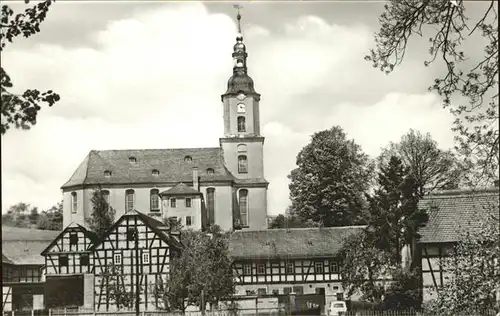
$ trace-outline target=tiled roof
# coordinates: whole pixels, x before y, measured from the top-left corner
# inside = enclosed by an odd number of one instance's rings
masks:
[[[184,195],[188,194],[193,195],[201,195],[202,193],[192,188],[181,182],[177,185],[161,193],[160,195]]]
[[[6,255],[2,253],[2,263],[13,264],[13,262],[5,256]]]
[[[499,210],[499,188],[472,191],[456,190],[445,191],[426,196],[419,204],[419,208],[424,208],[429,210],[429,220],[426,226],[421,229],[420,233],[422,236],[419,243],[438,243],[455,242],[459,240],[460,231],[467,230],[471,231],[479,229],[480,219],[488,216],[490,212],[498,214]]]
[[[311,228],[277,229],[272,229],[257,231],[239,231],[235,232],[231,235],[230,246],[230,255],[235,259],[263,259],[286,258],[317,257],[326,257],[335,256],[340,249],[344,238],[361,231],[367,226],[349,226],[347,227]]]
[[[44,257],[40,254],[52,241],[55,238],[60,234],[60,231],[41,230],[33,229],[2,226],[2,255],[7,258],[15,264],[32,264],[41,265],[45,263]]]
[[[235,179],[225,166],[221,148],[215,147],[213,148],[190,148],[168,149],[122,150],[106,150],[102,151],[92,150],[80,165],[69,180],[61,188],[84,184],[110,184],[143,183],[188,182],[192,182],[192,167],[198,167],[201,182],[208,181],[229,181]],[[214,174],[207,174],[206,170],[210,168],[214,170]],[[185,156],[191,156],[192,162],[185,161]],[[111,175],[107,178],[103,172],[110,171]],[[153,175],[153,170],[159,170],[159,175]],[[135,163],[129,162],[131,157],[135,158]]]

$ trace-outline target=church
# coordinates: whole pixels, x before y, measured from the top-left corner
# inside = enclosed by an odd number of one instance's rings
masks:
[[[201,229],[209,225],[217,224],[224,230],[259,230],[267,228],[267,197],[268,183],[264,177],[263,154],[264,138],[261,134],[259,114],[260,94],[255,91],[253,79],[247,73],[247,54],[239,23],[242,16],[238,15],[238,33],[232,54],[234,63],[233,72],[227,83],[227,89],[221,97],[223,105],[224,134],[219,140],[220,147],[210,148],[194,148],[118,150],[91,150],[67,182],[62,186],[63,196],[63,228],[72,223],[84,225],[92,210],[91,196],[96,188],[101,187],[110,206],[116,210],[116,219],[131,210],[137,209],[151,217],[161,220],[168,217],[176,218],[185,228]]]

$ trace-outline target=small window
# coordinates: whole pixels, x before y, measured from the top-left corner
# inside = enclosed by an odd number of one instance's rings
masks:
[[[122,263],[122,258],[121,254],[114,254],[113,259],[114,262],[112,262],[116,265],[121,265]]]
[[[83,266],[88,266],[90,264],[89,255],[83,254],[80,257],[80,265]]]
[[[176,200],[175,198],[171,198],[170,201],[170,207],[172,208],[176,208]]]
[[[136,237],[137,233],[137,230],[134,228],[128,228],[127,231],[127,240],[130,241],[134,241]]]
[[[259,288],[257,291],[258,296],[265,296],[267,292],[266,293],[266,288]]]
[[[241,173],[247,173],[248,171],[247,160],[247,156],[245,155],[241,155],[239,156],[238,157],[238,172]]]
[[[238,132],[245,132],[246,130],[246,121],[245,117],[241,116],[238,116],[237,120],[237,124]]]
[[[335,261],[331,261],[330,264],[330,273],[337,273],[339,271],[338,267],[338,263]]]
[[[257,274],[265,274],[265,264],[258,264],[257,267]]]
[[[71,194],[72,204],[72,213],[77,213],[78,203],[77,197],[77,193],[76,192],[72,192]]]
[[[192,162],[192,157],[190,156],[185,156],[184,159],[185,162]]]
[[[293,288],[293,292],[300,295],[303,294],[303,286],[294,286]]]
[[[279,290],[277,289],[273,289],[272,292],[273,295],[279,295]]]
[[[243,274],[246,275],[251,275],[252,273],[252,265],[250,264],[244,264],[243,267]]]
[[[154,169],[152,171],[152,175],[154,176],[158,176],[160,172],[158,171],[160,170]]]
[[[59,266],[62,267],[67,266],[65,267],[69,266],[69,260],[68,256],[64,255],[60,255],[62,256],[59,256]]]
[[[325,271],[324,270],[323,262],[315,262],[314,266],[314,270],[316,274],[321,274]]]
[[[135,191],[131,189],[125,191],[125,207],[126,211],[130,211],[134,209],[135,199]]]
[[[210,168],[209,167],[206,171],[207,175],[213,175],[214,173],[214,169]]]
[[[292,262],[287,262],[286,265],[286,274],[294,274],[295,270],[294,272],[294,263]]]
[[[191,216],[187,216],[186,219],[186,226],[191,226],[192,224],[192,218]]]
[[[247,152],[247,145],[243,144],[239,144],[238,146],[237,144],[237,152],[239,153],[243,153]]]
[[[104,173],[104,175],[106,178],[111,177],[112,173],[111,171],[107,170],[105,170]]]
[[[283,288],[283,293],[286,295],[290,294],[292,292],[292,288],[290,287],[287,287]]]
[[[135,157],[129,157],[129,162],[132,163],[136,163],[137,161]]]
[[[157,189],[152,189],[150,192],[150,207],[151,211],[156,212],[160,210],[160,203],[159,190]]]
[[[150,258],[149,253],[145,252],[142,255],[142,263],[145,264],[149,264],[150,262]]]
[[[71,233],[69,239],[70,246],[77,245],[78,243],[78,235],[75,233]]]
[[[185,201],[185,206],[187,207],[191,207],[191,201],[192,203],[191,198],[186,198]]]

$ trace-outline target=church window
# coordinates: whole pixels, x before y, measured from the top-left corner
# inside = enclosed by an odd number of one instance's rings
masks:
[[[126,212],[134,209],[135,199],[135,191],[131,189],[127,189],[125,193],[125,208]]]
[[[192,203],[191,198],[186,198],[185,201],[185,206],[189,208],[191,207]]]
[[[111,171],[107,170],[104,171],[104,176],[107,178],[111,177],[111,173],[112,175]]]
[[[207,203],[208,217],[208,221],[209,225],[213,225],[215,222],[214,218],[215,206],[215,189],[213,188],[208,188],[207,191]]]
[[[106,202],[108,206],[108,211],[110,207],[110,192],[107,190],[101,190],[102,197],[103,197]]]
[[[210,168],[209,167],[206,171],[208,175],[213,175],[214,173],[214,169]]]
[[[129,156],[129,162],[132,163],[136,163],[137,161],[135,157],[131,156],[130,158]]]
[[[159,211],[160,207],[159,189],[152,189],[150,192],[150,207],[151,211]]]
[[[246,122],[245,117],[241,116],[238,116],[237,119],[237,124],[238,132],[245,132],[246,130]]]
[[[78,203],[77,198],[77,194],[76,192],[72,192],[71,194],[72,208],[71,206],[72,212],[72,213],[76,213],[77,211]]]
[[[242,153],[247,152],[247,145],[243,144],[239,144],[238,146],[237,144],[237,151],[238,153]]]
[[[239,208],[241,221],[241,225],[244,227],[248,227],[248,190],[242,188],[239,192]]]
[[[155,169],[152,170],[152,175],[154,176],[158,176],[159,174],[159,170]]]
[[[184,159],[185,162],[192,162],[192,157],[190,156],[185,156]]]
[[[245,113],[246,111],[246,107],[244,103],[239,103],[241,104],[238,104],[237,108],[237,112],[240,113]]]
[[[245,155],[241,155],[239,156],[238,157],[238,172],[241,173],[247,173],[248,171],[247,160],[247,156]]]

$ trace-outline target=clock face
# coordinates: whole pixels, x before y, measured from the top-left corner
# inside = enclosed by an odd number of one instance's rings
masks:
[[[238,103],[237,109],[238,113],[245,113],[245,104],[241,103],[239,105]]]
[[[240,101],[245,99],[246,98],[245,94],[241,93],[239,95],[238,93],[237,99],[240,100]]]

